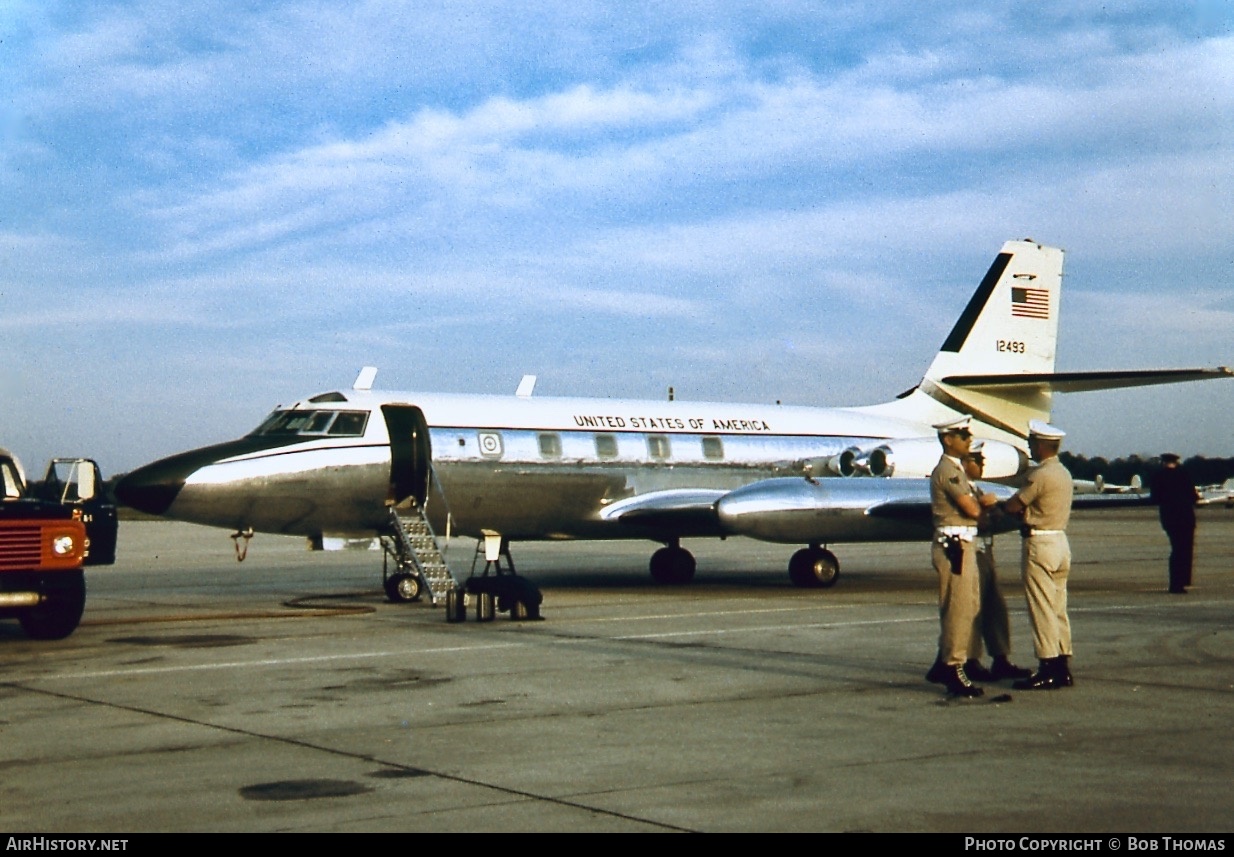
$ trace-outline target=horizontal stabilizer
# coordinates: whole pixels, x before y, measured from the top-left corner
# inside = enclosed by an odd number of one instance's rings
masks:
[[[942,379],[944,384],[969,390],[1020,394],[1084,392],[1205,380],[1234,376],[1234,371],[1225,366],[1209,369],[1140,370],[1021,374],[1005,374],[950,376]]]

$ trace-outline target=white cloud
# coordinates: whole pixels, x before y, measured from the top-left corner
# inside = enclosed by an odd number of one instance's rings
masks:
[[[61,322],[36,296],[55,293],[73,304],[75,328],[124,368],[176,354],[176,378],[225,350],[228,372],[256,378],[251,359],[323,384],[367,355],[409,364],[431,354],[425,374],[475,389],[508,363],[559,364],[579,393],[674,380],[704,399],[775,388],[807,391],[840,404],[911,383],[1003,239],[1029,236],[1067,248],[1070,307],[1105,322],[1100,336],[1072,327],[1066,360],[1109,365],[1223,349],[1230,307],[1215,300],[1230,278],[1234,40],[1209,21],[1147,3],[1113,11],[1096,2],[1035,11],[1029,27],[1011,2],[920,13],[915,5],[645,3],[632,12],[561,2],[506,4],[290,3],[249,6],[139,2],[62,5],[33,18],[27,42],[5,41],[8,104],[0,193],[3,330],[33,340]],[[1206,309],[1173,314],[1150,349],[1136,319],[1163,317],[1173,301]],[[46,374],[49,357],[23,349],[23,371]],[[763,348],[775,361],[736,380],[731,364],[752,365]],[[316,349],[312,368],[296,362],[306,340]]]

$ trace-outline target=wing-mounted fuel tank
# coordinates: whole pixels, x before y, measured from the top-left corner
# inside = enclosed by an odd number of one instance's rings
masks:
[[[870,475],[882,477],[928,477],[938,463],[942,448],[935,436],[890,441],[875,448],[867,455],[866,464]],[[1011,445],[1000,441],[986,440],[982,448],[984,459],[983,478],[988,479],[1002,479],[1016,476],[1024,472],[1028,465],[1028,455]]]
[[[764,480],[736,489],[720,498],[715,505],[717,517],[726,532],[771,542],[786,543],[807,543],[928,540],[933,535],[928,481],[920,478],[850,479],[807,479],[784,477]],[[1008,487],[981,482],[981,489],[1002,499],[1010,497],[1014,490]],[[1008,519],[1003,529],[1010,527],[1014,519]]]

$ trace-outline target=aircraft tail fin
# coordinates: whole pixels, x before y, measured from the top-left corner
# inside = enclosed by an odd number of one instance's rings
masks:
[[[1050,421],[1053,393],[1093,391],[1234,377],[1234,371],[1227,367],[1179,369],[1102,371],[1054,373],[1063,270],[1063,251],[1027,239],[1006,242],[952,329],[919,385],[890,403],[858,410],[927,425],[940,423],[960,413],[970,414],[986,427],[976,433],[1022,446],[1030,419]]]
[[[1005,243],[939,351],[919,387],[925,395],[951,409],[971,414],[982,422],[1006,433],[1024,438],[1029,420],[1050,420],[1053,390],[1049,385],[1014,383],[1032,376],[1048,376],[1054,373],[1063,272],[1063,250],[1027,240]],[[976,378],[999,379],[1005,383],[971,384]]]
[[[1025,437],[1028,422],[1033,419],[1049,420],[1053,393],[1049,385],[1013,383],[1029,377],[1052,376],[1055,364],[1063,267],[1063,251],[1028,239],[1005,243],[966,306],[919,385],[893,402],[863,410],[920,423],[938,422],[957,412],[968,414],[1012,439]],[[969,378],[980,378],[988,382],[981,386],[968,385]]]

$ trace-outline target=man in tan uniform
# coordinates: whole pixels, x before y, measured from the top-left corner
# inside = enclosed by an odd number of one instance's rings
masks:
[[[978,521],[978,533],[974,543],[979,587],[978,633],[974,634],[963,669],[970,681],[984,682],[1028,678],[1032,672],[1010,663],[1010,622],[1005,600],[999,586],[994,556],[992,531],[993,516],[1000,514],[997,508],[983,508]],[[962,459],[963,468],[971,483],[974,498],[981,504],[982,493],[976,482],[982,478],[984,467],[983,441],[976,439],[970,443],[969,451]],[[942,684],[945,674],[945,664],[940,651],[939,655],[927,675],[927,680]],[[980,661],[986,648],[993,658],[991,667],[987,669]]]
[[[1026,485],[1005,503],[1005,512],[1022,517],[1022,569],[1027,603],[1039,665],[1037,672],[1013,686],[1018,689],[1052,689],[1071,686],[1073,681],[1068,662],[1072,654],[1071,630],[1067,610],[1067,584],[1072,556],[1065,530],[1069,520],[1073,491],[1071,475],[1057,458],[1064,432],[1042,421],[1034,420],[1029,423],[1029,451],[1037,465],[1028,472]]]
[[[939,578],[939,608],[940,616],[939,661],[926,677],[943,685],[951,696],[980,697],[984,690],[972,684],[963,669],[977,626],[980,598],[974,541],[977,536],[977,523],[982,511],[982,503],[992,504],[995,500],[991,494],[988,501],[979,501],[961,463],[971,444],[970,417],[964,417],[934,426],[944,451],[929,480],[934,533],[932,544],[932,561]]]

